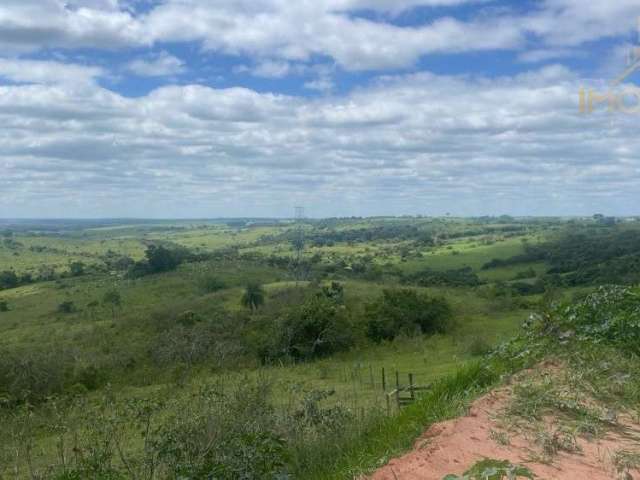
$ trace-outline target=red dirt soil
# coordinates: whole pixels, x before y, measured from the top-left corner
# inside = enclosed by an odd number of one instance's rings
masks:
[[[535,463],[531,460],[533,453],[540,450],[522,435],[510,435],[508,445],[501,445],[491,438],[491,431],[501,431],[493,417],[505,407],[511,393],[509,388],[502,388],[482,397],[473,404],[467,416],[435,424],[416,442],[412,452],[393,460],[370,476],[370,480],[441,480],[448,474],[460,475],[477,462],[486,458],[505,460],[528,467],[541,480],[565,479],[594,480],[633,479],[640,480],[640,471],[634,470],[623,475],[616,472],[612,459],[618,450],[638,451],[640,447],[640,429],[630,421],[620,419],[621,428],[615,433],[610,433],[600,440],[587,441],[581,438],[577,439],[582,451],[572,454],[562,452],[554,457],[551,465]]]

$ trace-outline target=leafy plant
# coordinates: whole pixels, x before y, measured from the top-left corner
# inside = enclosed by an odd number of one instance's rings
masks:
[[[535,475],[526,467],[515,465],[506,460],[485,459],[478,462],[461,476],[451,475],[445,476],[443,480],[501,480],[505,479],[510,480],[515,480],[519,478],[534,479]]]

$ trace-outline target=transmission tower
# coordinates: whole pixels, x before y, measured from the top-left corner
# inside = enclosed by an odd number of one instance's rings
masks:
[[[295,269],[294,274],[297,284],[301,279],[303,271],[302,266],[302,259],[304,247],[304,231],[303,224],[305,216],[305,211],[304,207],[296,206],[298,207],[294,207],[295,221],[294,245],[295,253]]]

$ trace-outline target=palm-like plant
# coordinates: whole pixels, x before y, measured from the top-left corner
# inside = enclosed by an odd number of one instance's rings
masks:
[[[264,304],[265,298],[265,294],[263,289],[261,285],[257,283],[248,284],[242,297],[241,302],[244,307],[249,308],[253,311],[257,310],[260,306]]]

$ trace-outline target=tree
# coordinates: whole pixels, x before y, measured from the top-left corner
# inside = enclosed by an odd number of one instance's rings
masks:
[[[117,290],[113,289],[106,292],[103,297],[103,304],[110,307],[113,319],[115,319],[115,310],[120,307],[122,303],[122,299],[120,294]]]
[[[265,300],[265,294],[263,289],[261,285],[257,283],[251,283],[247,285],[247,286],[243,295],[241,299],[241,303],[244,307],[249,308],[254,311],[264,304]]]
[[[177,253],[162,246],[154,245],[150,245],[147,249],[145,253],[149,267],[151,273],[158,273],[170,271],[176,269],[180,263],[180,259]]]
[[[83,262],[75,261],[76,262],[71,262],[69,265],[69,272],[71,276],[75,277],[83,275],[85,270],[85,266]]]
[[[425,334],[442,333],[448,328],[452,313],[451,308],[445,298],[433,298],[410,289],[389,289],[383,291],[382,297],[364,307],[367,318],[367,336],[374,341],[391,340],[401,333],[410,335],[416,332]]]
[[[19,284],[19,280],[16,274],[13,270],[8,270],[0,272],[0,289],[8,289],[17,287]]]
[[[308,300],[299,308],[290,313],[279,327],[281,339],[281,350],[296,360],[308,360],[323,357],[341,351],[347,350],[353,343],[353,334],[346,309],[338,304],[332,299],[323,294],[315,296]]]

